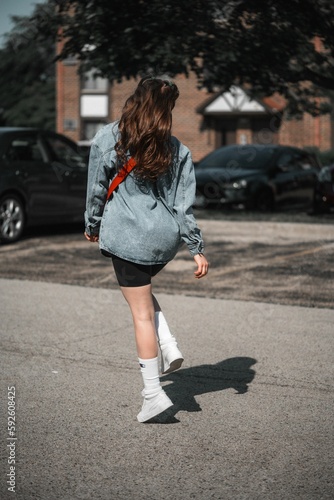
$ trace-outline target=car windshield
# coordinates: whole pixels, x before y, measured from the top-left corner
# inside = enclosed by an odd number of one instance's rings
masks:
[[[251,146],[228,147],[216,150],[210,154],[198,163],[198,167],[203,168],[247,169],[265,169],[271,163],[270,161],[274,154],[274,149],[269,147],[267,148],[258,148]]]

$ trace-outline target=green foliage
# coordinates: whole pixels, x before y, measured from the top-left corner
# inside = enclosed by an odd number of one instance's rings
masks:
[[[191,69],[197,74],[199,86],[210,90],[225,90],[234,84],[246,86],[253,96],[270,95],[277,91],[287,99],[289,112],[294,116],[306,110],[314,114],[329,112],[329,106],[320,99],[313,99],[323,96],[324,89],[334,90],[334,4],[332,0],[219,0],[86,0],[53,0],[58,12],[49,21],[63,26],[63,32],[66,42],[61,57],[76,56],[82,61],[82,69],[96,68],[101,75],[112,81],[116,81],[149,73],[158,74],[166,73],[170,75],[185,74]],[[50,29],[46,20],[39,28],[44,32]],[[322,50],[314,41],[316,36],[321,38]]]
[[[56,31],[50,31],[46,37],[38,31],[38,19],[51,19],[54,14],[53,1],[45,4],[36,4],[33,23],[29,17],[14,17],[14,29],[7,35],[5,45],[0,51],[0,122],[2,126],[25,126],[55,129],[55,49]]]
[[[60,57],[76,56],[80,60],[82,72],[95,67],[97,74],[108,78],[111,82],[147,74],[187,75],[191,69],[197,74],[198,86],[211,91],[226,90],[233,84],[245,86],[253,97],[260,97],[278,92],[286,98],[290,115],[295,116],[306,110],[315,115],[330,112],[334,85],[334,4],[331,0],[196,0],[71,0],[50,0],[37,5],[31,17],[15,18],[15,27],[8,36],[4,48],[0,50],[0,120],[3,124],[54,127],[55,40],[61,26],[65,44]],[[321,40],[321,51],[315,40]]]

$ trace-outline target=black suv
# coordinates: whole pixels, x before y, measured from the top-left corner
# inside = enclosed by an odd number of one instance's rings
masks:
[[[24,128],[0,128],[0,241],[7,243],[16,241],[21,235],[26,225],[47,224],[83,221],[87,176],[87,156],[83,155],[75,143],[62,135],[47,131]]]
[[[195,171],[197,186],[197,192],[195,206],[204,207],[211,204],[236,205],[263,211],[272,210],[278,206],[297,205],[303,206],[312,204],[314,188],[320,168],[319,164],[315,156],[295,147],[275,145],[257,145],[234,145],[222,147],[214,151],[197,163]]]

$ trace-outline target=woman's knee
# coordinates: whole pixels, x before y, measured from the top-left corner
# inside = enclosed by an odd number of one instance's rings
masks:
[[[153,299],[151,291],[151,286],[147,286],[143,287],[139,287],[133,288],[121,287],[122,292],[132,312],[133,316],[137,317],[142,320],[154,319],[154,308]]]
[[[141,323],[139,324],[148,323],[154,324],[155,323],[155,319],[154,310],[141,308],[136,308],[136,307],[133,309],[131,308],[133,318],[135,323]]]

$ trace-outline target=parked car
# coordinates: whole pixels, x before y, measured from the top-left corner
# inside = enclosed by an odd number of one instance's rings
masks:
[[[195,206],[204,207],[211,204],[236,205],[263,211],[268,211],[280,206],[293,205],[312,205],[313,193],[320,167],[315,155],[294,147],[275,145],[233,145],[222,147],[214,151],[198,162],[195,168],[197,191]]]
[[[48,131],[24,128],[6,128],[0,127],[0,241],[6,243],[14,242],[20,238],[25,227],[29,225],[48,224],[82,221],[85,205],[85,199],[87,176],[87,158],[81,155],[76,144],[64,136]]]
[[[334,165],[332,165],[323,167],[319,173],[317,182],[315,186],[314,193],[313,208],[315,213],[330,212],[334,207]]]
[[[78,149],[81,155],[87,158],[87,162],[88,161],[90,153],[91,145],[92,141],[86,140],[82,140],[77,142]]]

